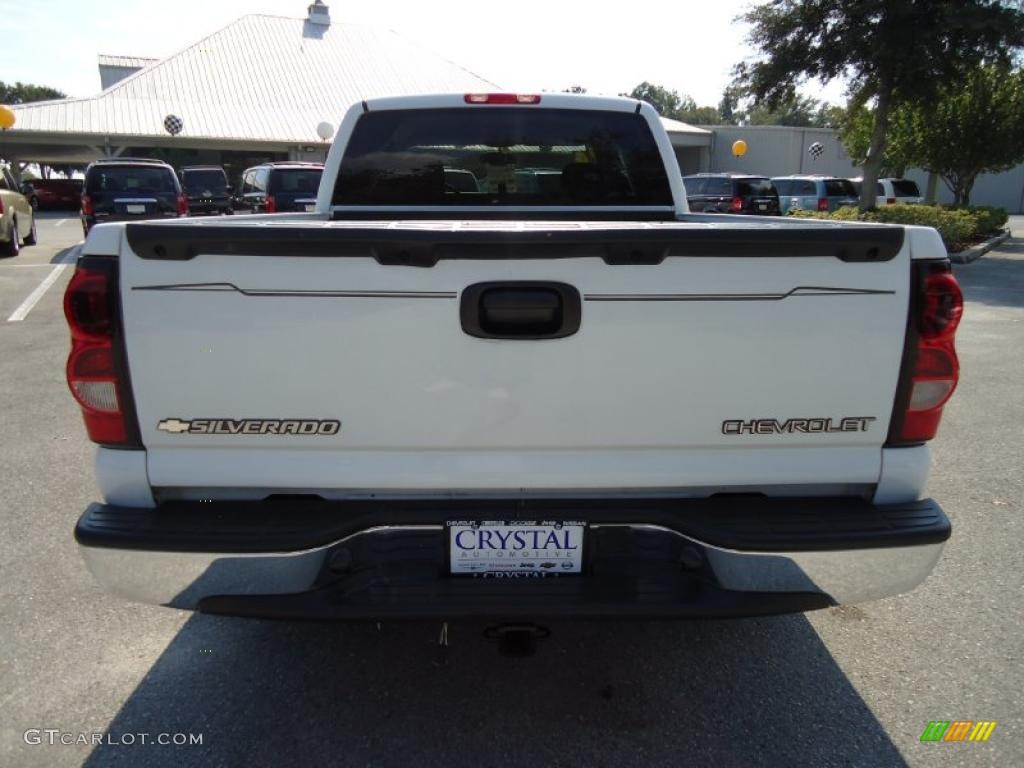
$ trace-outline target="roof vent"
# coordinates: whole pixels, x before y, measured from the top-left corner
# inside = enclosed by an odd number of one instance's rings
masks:
[[[329,26],[330,24],[329,7],[320,0],[315,0],[314,3],[308,6],[308,17],[307,21],[314,24]]]

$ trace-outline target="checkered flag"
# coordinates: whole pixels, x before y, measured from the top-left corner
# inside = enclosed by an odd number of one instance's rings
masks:
[[[824,154],[824,149],[823,145],[819,142],[815,141],[808,147],[808,151],[812,158],[816,160],[820,158]]]
[[[183,128],[183,119],[175,115],[171,114],[166,116],[163,122],[166,131],[173,136],[179,134]]]

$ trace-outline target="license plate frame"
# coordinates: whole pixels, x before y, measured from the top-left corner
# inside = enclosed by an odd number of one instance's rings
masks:
[[[453,576],[473,576],[479,578],[545,578],[557,576],[579,576],[584,569],[588,527],[586,522],[578,520],[505,520],[465,519],[448,521],[446,527],[446,571]]]

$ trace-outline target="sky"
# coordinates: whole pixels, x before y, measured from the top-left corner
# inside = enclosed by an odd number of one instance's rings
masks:
[[[619,94],[646,80],[691,96],[701,105],[717,105],[734,64],[751,54],[744,41],[746,28],[735,18],[751,5],[751,0],[716,0],[712,2],[636,0],[603,8],[594,2],[519,0],[496,13],[497,4],[443,0],[374,0],[370,2],[327,0],[333,21],[388,27],[513,92],[556,90],[580,84],[592,93]],[[308,0],[0,0],[0,80],[28,82],[57,88],[72,96],[90,96],[99,91],[98,53],[161,58],[179,51],[248,12],[304,18]],[[807,93],[841,103],[842,87],[835,85],[825,89],[807,88]]]

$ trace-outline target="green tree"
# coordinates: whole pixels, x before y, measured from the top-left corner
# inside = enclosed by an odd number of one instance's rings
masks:
[[[839,118],[843,112],[842,108],[795,92],[791,96],[783,98],[774,106],[754,102],[743,87],[734,83],[726,87],[718,108],[722,124],[745,125],[777,125],[801,127],[837,127]]]
[[[910,104],[900,104],[892,110],[889,117],[886,145],[879,168],[879,176],[903,176],[907,168],[921,165],[918,148],[920,138],[912,120],[914,109]],[[855,164],[864,165],[869,150],[876,117],[875,110],[863,104],[851,103],[842,113],[839,123],[840,139]]]
[[[669,90],[661,86],[644,81],[638,85],[629,93],[620,95],[650,103],[660,115],[676,119],[679,114],[685,111],[696,109],[696,104],[690,96],[680,95],[676,90]]]
[[[777,125],[801,127],[814,126],[822,104],[816,99],[795,93],[791,97],[784,99],[771,108],[766,104],[755,104],[748,108],[745,115],[744,124],[753,125]]]
[[[722,124],[731,125],[739,124],[743,114],[740,108],[740,100],[743,96],[743,92],[742,88],[732,85],[725,87],[718,109]]]
[[[47,100],[67,98],[65,93],[49,87],[18,82],[11,84],[0,81],[0,104],[15,105]]]
[[[648,102],[663,116],[689,123],[714,124],[719,122],[719,110],[714,107],[698,107],[695,101],[690,96],[644,81],[627,94],[619,94],[622,96]]]
[[[718,108],[709,106],[703,107],[695,107],[687,111],[680,112],[676,118],[686,123],[693,125],[711,125],[722,124],[721,117]]]
[[[841,106],[836,105],[829,103],[821,103],[813,119],[812,126],[817,127],[823,127],[837,129],[841,128],[845,115],[845,109]]]
[[[980,62],[1007,62],[1024,43],[1024,10],[1019,2],[991,0],[769,0],[742,15],[751,26],[749,41],[759,54],[759,59],[739,64],[734,71],[735,81],[747,88],[756,101],[775,107],[794,96],[796,87],[810,80],[826,82],[845,76],[855,103],[874,102],[874,119],[863,169],[862,210],[875,205],[875,184],[884,161],[891,113],[902,104],[924,104],[944,83],[956,81]]]
[[[1003,65],[985,65],[975,68],[960,80],[944,84],[928,104],[899,106],[890,117],[889,140],[882,167],[888,174],[901,175],[906,167],[918,166],[938,175],[953,193],[955,204],[969,204],[971,191],[979,174],[1006,171],[1024,160],[1024,69],[1013,70]],[[874,118],[867,108],[862,107],[849,115],[842,132],[843,141],[853,158],[866,150],[870,125]]]
[[[953,193],[957,204],[969,204],[971,191],[978,175],[1008,170],[1024,160],[1024,69],[1012,70],[1006,66],[991,65],[977,68],[961,81],[945,85],[934,102],[919,106],[912,111],[908,128],[916,138],[912,153],[916,164],[939,175]]]

